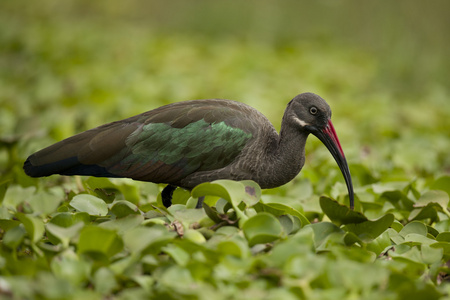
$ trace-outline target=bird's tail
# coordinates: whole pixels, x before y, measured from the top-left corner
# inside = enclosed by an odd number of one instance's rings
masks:
[[[83,143],[85,143],[86,135],[80,134],[59,142],[41,150],[29,156],[25,162],[23,168],[26,174],[32,177],[38,177],[49,176],[53,174],[72,175],[78,175],[74,170],[79,169],[81,165],[78,156],[79,151]]]
[[[120,151],[124,145],[124,139],[136,128],[131,126],[127,127],[112,123],[93,129],[89,130],[59,142],[41,150],[29,156],[25,162],[23,167],[26,174],[32,177],[38,177],[49,176],[53,174],[68,175],[86,175],[102,177],[120,177],[110,173],[103,164],[104,161]]]

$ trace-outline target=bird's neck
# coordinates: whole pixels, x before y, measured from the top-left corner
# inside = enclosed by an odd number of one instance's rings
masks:
[[[305,146],[308,133],[303,131],[299,131],[298,128],[291,126],[286,122],[282,122],[282,126],[279,135],[275,134],[267,139],[267,147],[265,150],[265,157],[264,162],[260,167],[258,174],[258,181],[263,188],[270,188],[282,185],[290,181],[299,173],[303,166],[305,161]]]

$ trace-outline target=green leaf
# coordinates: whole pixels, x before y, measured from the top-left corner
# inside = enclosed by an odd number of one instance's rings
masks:
[[[254,200],[259,196],[260,198],[261,192],[259,186],[255,183],[248,181],[239,182],[230,180],[217,180],[210,183],[202,183],[194,188],[191,193],[193,198],[198,198],[207,195],[211,195],[220,197],[226,200],[231,204],[239,219],[239,224],[242,225],[248,218],[239,207],[240,203],[244,202],[248,207],[253,205],[258,201]]]
[[[3,235],[3,239],[2,240],[4,245],[12,249],[14,249],[18,247],[22,242],[23,241],[26,234],[26,230],[21,226],[15,226],[9,230]]]
[[[42,219],[21,213],[16,213],[16,216],[19,221],[21,221],[29,235],[33,243],[35,243],[39,241],[42,237],[45,231],[44,226]]]
[[[339,226],[344,224],[361,223],[367,221],[367,218],[361,213],[352,210],[348,207],[340,204],[336,201],[324,196],[320,197],[320,205],[324,213],[335,223]]]
[[[262,192],[260,186],[255,182],[251,180],[242,180],[244,181],[240,181],[244,186],[246,195],[243,200],[246,204],[249,208],[257,203],[258,203],[261,198]]]
[[[281,237],[282,231],[282,227],[278,219],[272,215],[268,213],[263,212],[256,215],[250,218],[243,224],[242,229],[246,238],[251,246],[262,243],[268,243],[273,241]]]
[[[237,257],[244,259],[248,257],[250,252],[248,247],[246,241],[238,236],[230,238],[224,239],[221,241],[217,243],[216,250],[218,254],[225,255],[229,255]]]
[[[430,186],[430,189],[435,190],[440,190],[445,191],[450,197],[450,176],[446,175],[444,175],[435,180]]]
[[[450,232],[442,232],[440,233],[436,236],[436,240],[439,241],[450,242]]]
[[[51,219],[49,222],[58,226],[67,228],[79,222],[84,222],[82,223],[87,224],[91,221],[90,220],[89,214],[88,214],[84,212],[71,213],[67,212],[59,212],[61,213],[56,213]]]
[[[442,211],[442,209],[440,205],[436,203],[429,203],[424,207],[419,208],[421,209],[416,209],[412,210],[409,216],[410,221],[411,220],[423,220],[428,219],[431,221],[429,222],[434,222],[439,221],[439,219],[438,212]]]
[[[337,239],[341,239],[343,243],[344,237],[344,231],[338,227],[334,224],[329,222],[319,222],[321,223],[316,223],[308,225],[305,228],[309,227],[313,229],[314,235],[314,244],[317,249],[324,249],[323,245],[329,240]]]
[[[292,234],[297,232],[302,226],[302,224],[300,220],[297,216],[287,215],[282,215],[278,217],[278,218],[280,222],[283,227],[286,234]]]
[[[203,234],[196,230],[190,229],[188,229],[184,232],[183,237],[183,238],[191,241],[197,244],[202,244],[206,242],[206,240]]]
[[[73,286],[77,286],[81,287],[83,284],[89,277],[91,269],[91,265],[86,261],[81,259],[74,254],[70,252],[66,252],[51,261],[51,269],[54,275],[58,277],[66,280],[72,284]]]
[[[198,198],[202,196],[208,195],[212,195],[220,197],[228,201],[234,206],[238,206],[243,200],[246,194],[245,191],[245,187],[242,183],[234,181],[228,180],[216,180],[216,181],[204,183],[197,186],[193,189],[191,193],[193,198]]]
[[[385,231],[375,239],[366,245],[366,249],[373,252],[378,256],[392,246],[392,244],[388,231]]]
[[[394,215],[388,214],[376,220],[368,220],[360,223],[346,224],[345,227],[348,231],[352,232],[365,242],[369,242],[376,238],[384,232],[390,227],[394,220]]]
[[[436,203],[440,205],[443,209],[447,209],[449,202],[449,196],[446,192],[439,190],[431,190],[424,193],[415,204],[414,206],[417,207],[422,207],[427,205],[430,203]]]
[[[443,257],[443,252],[444,252],[442,248],[433,248],[427,245],[423,244],[421,247],[421,251],[422,259],[426,264],[431,264],[436,263],[441,261]]]
[[[426,225],[421,222],[417,221],[414,221],[409,223],[398,233],[403,237],[407,237],[405,236],[412,233],[421,235],[426,237],[427,235],[427,229]]]
[[[161,249],[163,253],[164,252],[170,255],[175,261],[178,265],[182,266],[186,266],[189,261],[190,256],[189,255],[186,251],[179,247],[173,244],[169,244]]]
[[[172,204],[181,204],[185,205],[190,197],[191,197],[191,192],[182,188],[178,188],[173,192],[172,199]]]
[[[82,254],[85,253],[95,253],[93,254],[99,253],[104,255],[108,258],[121,251],[123,247],[123,243],[122,241],[115,231],[114,231],[96,226],[86,226],[81,230],[78,245],[78,253]]]
[[[276,216],[280,216],[282,215],[289,214],[293,216],[295,216],[301,221],[301,225],[303,226],[309,224],[310,224],[309,220],[301,213],[295,209],[289,206],[279,203],[262,203],[262,202],[255,205],[255,209],[258,211],[264,211],[272,214]]]
[[[179,221],[187,228],[189,228],[192,224],[197,223],[206,216],[205,211],[200,209],[187,209],[183,207],[177,210],[175,206],[173,208],[169,206],[169,212],[171,212],[174,218]]]
[[[61,202],[64,198],[64,194],[62,190],[59,190],[58,193],[54,192],[55,193],[47,192],[43,191],[35,194],[28,199],[28,202],[34,213],[46,215],[51,213],[55,211],[58,207]]]
[[[410,233],[404,236],[405,243],[409,244],[410,245],[429,245],[435,243],[436,241],[420,234],[414,233]]]
[[[123,237],[125,245],[131,252],[142,252],[148,248],[154,246],[155,248],[163,246],[175,238],[176,234],[175,232],[169,232],[165,226],[159,225],[155,225],[151,227],[138,227],[131,229],[124,233]]]
[[[144,217],[141,215],[131,214],[127,216],[119,219],[115,219],[103,222],[99,224],[99,226],[105,228],[117,231],[119,234],[123,234],[129,230],[138,226],[144,222]]]
[[[47,223],[46,225],[47,235],[49,239],[53,244],[57,244],[60,242],[62,243],[64,248],[68,248],[70,240],[74,238],[80,231],[83,227],[85,223],[79,222],[69,227],[61,227],[52,223]]]
[[[21,223],[20,222],[16,220],[10,220],[0,219],[0,228],[4,230],[4,231],[8,231],[8,230],[17,226]]]
[[[106,216],[108,212],[108,208],[106,203],[101,199],[97,197],[91,195],[85,194],[79,194],[74,197],[70,203],[71,206],[80,212],[85,212],[92,216]]]
[[[109,269],[105,267],[100,267],[95,273],[93,277],[93,281],[95,288],[96,291],[103,295],[106,295],[112,292],[118,285],[113,272]]]
[[[141,213],[138,207],[134,204],[128,201],[124,200],[118,200],[114,201],[111,207],[111,211],[117,218],[121,218],[127,216],[131,214],[139,214]]]
[[[19,205],[33,197],[34,194],[36,189],[35,187],[30,187],[24,188],[18,185],[12,185],[7,188],[2,204],[2,205],[14,211],[16,211],[16,209]]]

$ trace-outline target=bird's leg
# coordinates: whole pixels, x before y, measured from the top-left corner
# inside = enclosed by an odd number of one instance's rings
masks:
[[[166,186],[161,193],[161,196],[163,204],[166,208],[170,207],[172,204],[172,199],[173,193],[177,187],[169,184],[169,185]]]
[[[198,202],[197,202],[196,206],[197,210],[198,208],[202,208],[202,206],[205,196],[202,196],[198,198]]]

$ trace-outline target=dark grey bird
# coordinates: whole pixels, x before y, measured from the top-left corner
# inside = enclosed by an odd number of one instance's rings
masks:
[[[345,156],[331,121],[331,109],[324,99],[314,93],[303,93],[293,98],[288,104],[283,117],[279,134],[267,118],[257,110],[243,103],[221,99],[196,100],[174,103],[122,120],[103,125],[68,138],[39,151],[28,157],[24,164],[24,170],[30,177],[40,177],[54,174],[67,175],[87,175],[101,177],[124,177],[142,181],[168,184],[162,193],[163,202],[166,207],[170,206],[172,194],[176,187],[190,190],[199,184],[219,179],[252,180],[258,183],[263,189],[278,187],[292,180],[301,170],[305,162],[305,146],[308,135],[313,134],[322,141],[331,153],[341,170],[347,185],[351,209],[354,204],[354,197],[351,176]]]

